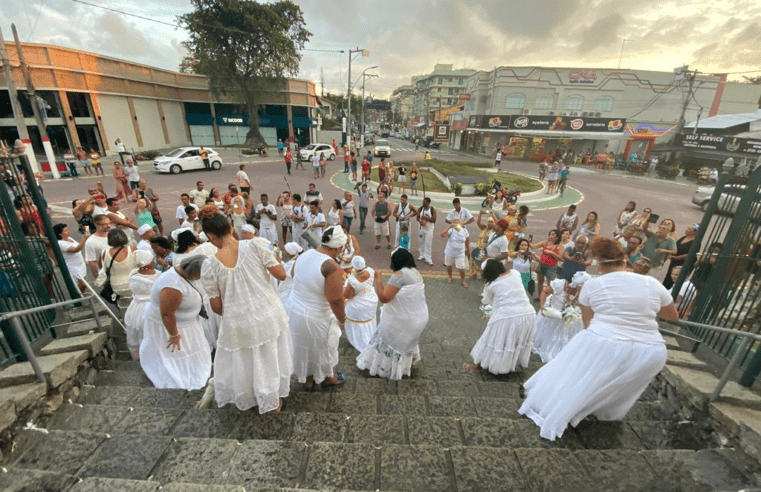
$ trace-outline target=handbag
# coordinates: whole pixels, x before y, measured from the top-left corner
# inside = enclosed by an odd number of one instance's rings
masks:
[[[120,295],[116,294],[113,289],[111,284],[110,277],[110,271],[112,267],[116,257],[124,248],[122,245],[116,252],[111,259],[111,261],[108,267],[105,271],[106,278],[102,288],[99,293],[99,294],[105,301],[114,305],[117,305]]]
[[[183,277],[190,286],[198,293],[202,300],[200,309],[198,315],[199,316],[204,319],[208,321],[209,317],[205,307],[203,303],[203,297],[198,290],[188,279]]]

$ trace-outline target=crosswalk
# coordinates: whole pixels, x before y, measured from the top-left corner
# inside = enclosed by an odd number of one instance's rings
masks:
[[[456,155],[456,153],[445,149],[428,149],[421,146],[416,151],[414,146],[408,147],[400,147],[392,146],[392,155],[394,152],[399,153],[417,153],[423,156],[427,150],[431,155]]]

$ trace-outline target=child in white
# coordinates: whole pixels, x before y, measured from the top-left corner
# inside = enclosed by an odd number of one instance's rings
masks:
[[[468,268],[469,244],[468,240],[469,236],[468,230],[463,226],[459,218],[455,218],[449,226],[441,233],[441,237],[448,238],[445,250],[445,254],[444,265],[446,266],[448,275],[448,283],[453,283],[452,273],[453,265],[459,270],[461,281],[461,285],[467,289],[468,285],[465,281],[465,275]]]
[[[577,272],[569,283],[562,279],[553,280],[540,294],[540,304],[543,308],[537,313],[536,330],[534,337],[533,351],[539,355],[545,364],[554,358],[573,337],[584,329],[583,323],[580,317],[567,322],[562,318],[562,313],[565,308],[577,301],[581,287],[591,276],[585,272]]]

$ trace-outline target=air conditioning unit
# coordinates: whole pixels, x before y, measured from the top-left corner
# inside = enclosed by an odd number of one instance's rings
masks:
[[[577,117],[579,116],[579,112],[577,111],[575,111],[571,113],[572,118],[573,117]]]
[[[531,110],[529,109],[523,109],[522,112],[523,115],[529,115],[531,112]]]
[[[567,116],[570,115],[566,112],[561,112],[561,116]]]
[[[595,117],[601,117],[601,112],[596,112],[595,115]]]
[[[553,111],[549,111],[548,114],[550,116],[554,116],[555,114],[555,112]]]
[[[588,112],[584,112],[580,115],[583,117],[589,116],[589,113]]]

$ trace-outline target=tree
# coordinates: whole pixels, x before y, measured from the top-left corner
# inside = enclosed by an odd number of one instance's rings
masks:
[[[265,143],[259,128],[259,114],[264,92],[281,90],[287,82],[287,77],[294,76],[298,73],[302,50],[312,34],[305,29],[305,22],[300,7],[288,0],[283,0],[270,4],[261,4],[251,0],[191,0],[195,11],[179,16],[179,22],[189,31],[189,40],[183,43],[189,53],[181,65],[181,71],[203,74],[209,78],[211,91],[215,96],[230,95],[233,100],[245,106],[250,127],[245,144],[251,146]]]

